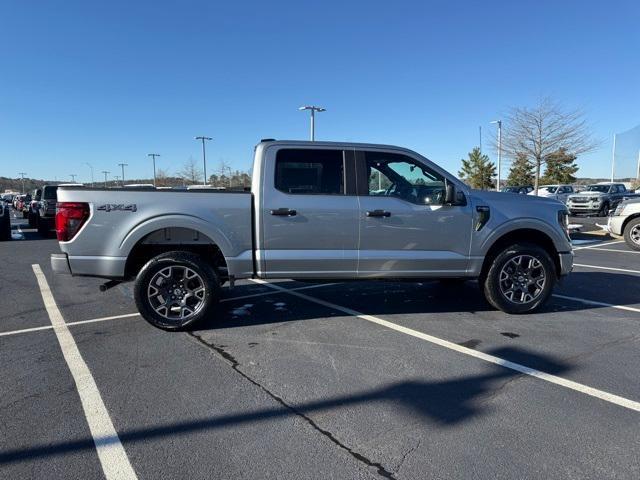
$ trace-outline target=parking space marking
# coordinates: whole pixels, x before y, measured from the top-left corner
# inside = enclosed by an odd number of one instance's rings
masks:
[[[126,314],[104,317],[86,320],[71,322],[65,322],[65,327],[73,326],[106,321],[111,320],[122,319],[134,317],[139,316],[139,313],[129,313],[131,314]],[[47,325],[45,326],[28,328],[24,329],[10,331],[4,332],[0,332],[0,336],[8,336],[20,334],[53,329],[58,328],[53,325]]]
[[[619,253],[631,253],[640,254],[640,251],[628,250],[617,249],[599,248],[594,248],[590,249],[591,252],[596,251],[616,252]]]
[[[227,302],[244,299],[278,294],[280,292],[274,291],[270,291],[268,292],[264,292],[253,294],[246,295],[242,296],[230,297],[220,300],[220,302]],[[297,287],[289,290],[294,291],[305,290],[327,286],[336,285],[338,283],[326,283],[320,284],[309,285],[301,287]]]
[[[583,264],[573,263],[574,267],[591,268],[596,269],[607,270],[623,272],[627,273],[640,274],[640,270],[634,270],[618,268],[601,266]]]
[[[618,240],[620,241],[615,241],[602,243],[598,243],[593,245],[585,246],[574,247],[573,250],[589,249],[593,249],[602,246],[612,245],[615,244],[624,243],[624,240]]]
[[[632,307],[621,305],[616,305],[608,303],[596,301],[575,297],[567,296],[559,294],[554,294],[551,296],[558,298],[573,301],[590,305],[606,307],[629,311],[633,312],[640,313],[640,308]]]
[[[107,480],[125,479],[137,479],[136,475],[111,420],[94,379],[73,338],[56,303],[45,276],[38,264],[33,264],[32,268],[38,283],[43,301],[66,362],[74,379],[85,415],[97,452],[104,473]]]
[[[541,380],[579,392],[634,411],[640,412],[640,403],[617,395],[550,374],[513,362],[450,342],[394,323],[375,316],[362,313],[347,307],[342,306],[298,292],[292,291],[275,284],[259,279],[251,279],[255,283],[263,284],[283,292],[346,314],[426,341],[431,343],[475,358],[490,363],[510,369]]]

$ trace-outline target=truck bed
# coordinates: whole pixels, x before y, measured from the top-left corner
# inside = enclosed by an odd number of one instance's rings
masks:
[[[244,275],[252,272],[252,196],[250,192],[203,189],[191,190],[155,190],[147,188],[118,188],[114,189],[77,187],[59,187],[58,192],[58,202],[87,202],[90,208],[90,217],[72,240],[68,242],[60,242],[61,251],[66,253],[71,271],[76,275],[97,275],[112,278],[120,278],[124,275],[127,258],[132,250],[141,243],[150,244],[217,244],[227,261],[230,274]]]

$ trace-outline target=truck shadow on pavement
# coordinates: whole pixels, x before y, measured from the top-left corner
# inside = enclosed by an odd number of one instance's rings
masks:
[[[276,402],[276,406],[255,411],[223,413],[201,418],[170,422],[154,426],[121,430],[119,438],[125,446],[129,443],[180,436],[242,425],[258,425],[262,422],[293,416],[302,417],[314,428],[344,448],[338,437],[350,437],[339,432],[330,433],[313,418],[313,414],[320,413],[319,419],[326,418],[328,412],[355,406],[361,408],[381,407],[413,419],[417,418],[421,420],[426,430],[444,428],[461,423],[479,415],[500,414],[489,401],[501,392],[507,383],[524,375],[513,370],[494,365],[490,366],[486,373],[432,381],[409,380],[380,386],[374,389],[302,403],[292,403],[272,392],[244,373],[239,364],[231,364],[234,370],[258,387]],[[92,451],[95,447],[93,438],[87,437],[69,441],[64,441],[0,451],[0,466],[81,451]],[[498,348],[485,353],[558,375],[567,372],[572,368],[564,362],[520,348]],[[107,437],[95,439],[102,446],[117,443],[118,437]]]
[[[456,313],[471,314],[485,313],[483,320],[489,314],[509,316],[494,309],[484,299],[477,282],[466,282],[460,285],[452,286],[433,281],[417,282],[394,282],[368,281],[364,282],[347,282],[302,290],[299,293],[372,315],[386,315]],[[273,292],[267,287],[257,285],[253,286],[241,286],[225,293],[229,295],[221,306],[221,316],[199,324],[196,330],[242,327],[346,315],[341,312],[332,310],[283,292],[252,298],[235,298],[258,293]],[[640,298],[640,283],[637,276],[617,273],[585,272],[574,272],[553,291],[557,294],[618,305],[637,305]],[[540,311],[532,315],[532,319],[564,313],[606,308],[606,306],[590,304],[553,297]],[[291,289],[311,284],[284,281],[278,284],[284,288]],[[434,319],[425,317],[425,321]]]

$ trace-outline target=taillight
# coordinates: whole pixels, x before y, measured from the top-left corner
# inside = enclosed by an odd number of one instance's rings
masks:
[[[74,237],[89,217],[90,211],[88,203],[70,202],[57,202],[56,219],[56,232],[58,241],[69,241]]]

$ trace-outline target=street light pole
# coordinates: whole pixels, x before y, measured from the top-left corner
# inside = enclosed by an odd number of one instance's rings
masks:
[[[310,140],[315,142],[315,112],[323,112],[327,110],[324,108],[312,105],[304,106],[299,107],[299,111],[310,110]]]
[[[160,156],[159,154],[151,153],[147,155],[153,158],[153,184],[155,188],[156,186],[156,168],[155,159]]]
[[[124,183],[125,179],[124,170],[125,166],[128,166],[128,164],[124,163],[120,163],[118,164],[121,168],[122,173],[121,180],[121,184],[124,188]]]
[[[611,176],[611,180],[612,184],[614,182],[615,164],[615,158],[616,138],[616,134],[614,134],[613,138],[612,157]]]
[[[19,172],[19,175],[21,175],[22,187],[22,192],[20,193],[24,194],[25,192],[24,181],[24,177],[26,174],[26,172]]]
[[[502,143],[501,137],[502,121],[500,120],[496,120],[491,122],[493,124],[497,124],[498,128],[498,159],[497,174],[497,178],[496,191],[500,191],[501,175],[501,167],[502,147],[501,143]]]
[[[108,173],[111,173],[108,171],[102,171],[101,173],[105,174],[104,175],[104,186],[106,189],[107,185],[107,177]]]
[[[206,164],[206,156],[205,141],[209,141],[213,139],[211,137],[201,136],[196,136],[195,138],[196,140],[200,140],[202,141],[203,163],[203,172],[204,174],[203,185],[207,185]]]
[[[89,166],[89,167],[91,171],[91,185],[93,188],[94,184],[94,173],[93,166],[87,162],[85,162],[85,165]]]

